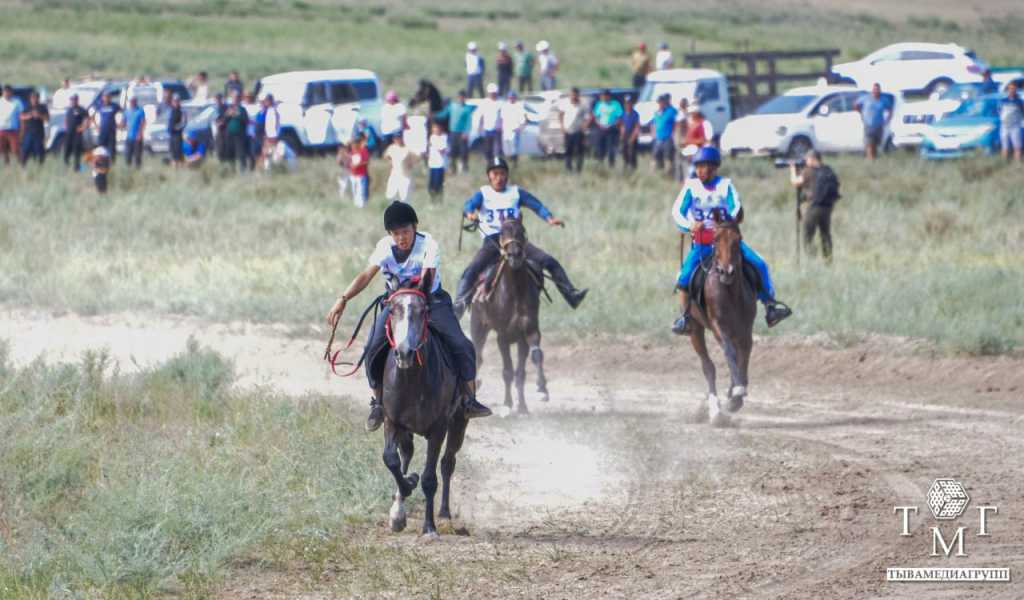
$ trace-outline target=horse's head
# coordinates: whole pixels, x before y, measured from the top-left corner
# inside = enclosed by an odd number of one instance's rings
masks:
[[[387,299],[387,306],[390,312],[387,322],[387,336],[390,346],[393,348],[397,366],[401,369],[409,368],[417,358],[419,351],[426,342],[427,335],[428,311],[426,295],[418,289],[404,288],[396,291]]]
[[[525,228],[520,219],[506,219],[502,224],[499,236],[499,242],[503,258],[505,259],[509,267],[513,269],[519,269],[525,264],[526,256],[526,247],[527,241]]]
[[[719,213],[715,214],[714,259],[714,269],[722,284],[730,285],[734,279],[741,271],[742,252],[740,246],[742,236],[737,223],[724,217]]]

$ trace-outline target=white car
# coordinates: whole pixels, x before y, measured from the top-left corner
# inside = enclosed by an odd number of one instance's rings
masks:
[[[297,152],[334,146],[350,141],[359,119],[365,118],[370,126],[379,131],[381,101],[377,75],[371,71],[359,69],[286,72],[265,77],[261,80],[258,99],[262,101],[269,94],[273,94],[281,120],[279,137]]]
[[[667,93],[670,97],[670,104],[678,109],[680,100],[685,97],[689,104],[699,106],[703,115],[711,124],[714,132],[722,132],[731,119],[731,107],[726,77],[715,70],[686,68],[657,71],[649,74],[635,106],[640,119],[642,129],[638,141],[638,145],[645,146],[651,144],[653,137],[649,130],[649,126],[657,109],[657,99]]]
[[[864,147],[864,131],[860,113],[855,110],[855,103],[868,92],[850,86],[820,85],[822,86],[795,88],[763,104],[751,114],[729,123],[722,135],[720,143],[722,151],[732,156],[748,153],[758,155],[801,157],[811,148],[824,152],[861,152]],[[887,131],[885,137],[886,145],[892,134]]]
[[[836,65],[831,69],[840,83],[848,83],[867,90],[875,83],[879,84],[884,92],[910,91],[922,91],[928,94],[943,92],[954,83],[965,83],[980,82],[987,64],[980,60],[973,51],[955,44],[919,43],[898,43],[880,49],[858,61]]]

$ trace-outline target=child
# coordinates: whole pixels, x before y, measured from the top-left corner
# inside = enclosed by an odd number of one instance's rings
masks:
[[[370,158],[366,135],[361,132],[351,144],[351,149],[348,153],[347,167],[349,172],[349,181],[355,206],[361,208],[365,206],[368,199],[369,183],[368,170]]]
[[[387,182],[386,195],[387,200],[398,200],[407,204],[412,191],[412,180],[408,173],[414,156],[411,150],[406,146],[402,134],[393,136],[392,143],[385,152],[385,156],[391,163],[391,171]]]
[[[103,146],[97,146],[90,155],[90,162],[93,168],[93,177],[98,193],[102,194],[106,194],[108,187],[108,176],[111,166],[111,156],[107,148]]]
[[[449,151],[448,136],[440,123],[434,122],[432,126],[432,133],[429,138],[428,153],[429,182],[428,189],[431,199],[439,202],[443,196],[444,175],[447,164],[447,159]]]
[[[339,197],[343,200],[346,195],[351,175],[350,167],[351,163],[351,151],[355,144],[354,140],[351,144],[340,144],[338,150],[336,157],[336,164],[340,167],[340,172],[337,178]]]

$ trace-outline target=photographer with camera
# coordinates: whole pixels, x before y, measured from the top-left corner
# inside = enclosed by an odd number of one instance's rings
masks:
[[[809,150],[802,161],[789,161],[791,184],[798,189],[798,219],[802,213],[804,246],[813,254],[812,244],[815,232],[820,231],[822,249],[825,260],[831,262],[832,252],[831,215],[835,202],[840,198],[839,189],[839,181],[834,171],[821,161],[821,154],[815,150]]]

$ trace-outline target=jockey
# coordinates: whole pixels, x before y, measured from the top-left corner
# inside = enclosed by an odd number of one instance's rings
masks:
[[[472,221],[477,221],[484,243],[461,276],[458,286],[455,307],[456,316],[461,317],[470,302],[479,277],[488,267],[497,263],[501,255],[498,239],[502,221],[512,218],[521,218],[521,205],[530,209],[552,226],[564,225],[561,219],[556,217],[534,196],[517,186],[508,186],[509,166],[502,157],[496,157],[488,164],[487,173],[490,185],[482,186],[464,205],[465,216]],[[527,260],[538,265],[549,274],[565,301],[575,310],[583,300],[588,290],[579,290],[572,284],[560,263],[541,249],[528,243],[526,249]]]
[[[741,206],[738,194],[730,179],[718,176],[717,171],[721,163],[720,152],[714,146],[703,146],[693,159],[697,176],[686,181],[673,206],[672,215],[680,231],[691,234],[693,244],[682,265],[676,286],[680,294],[681,315],[672,326],[672,331],[680,335],[689,333],[689,286],[692,275],[702,259],[713,252],[713,217],[716,210],[728,220],[741,221]],[[775,291],[767,265],[763,259],[742,240],[740,246],[744,260],[754,265],[760,275],[761,287],[757,291],[758,299],[766,306],[766,323],[771,327],[793,314],[789,307],[775,299]]]
[[[439,339],[452,356],[465,412],[467,418],[488,416],[492,411],[475,400],[476,362],[474,346],[462,331],[452,309],[451,298],[441,286],[440,261],[440,250],[436,241],[427,233],[418,231],[418,216],[410,204],[395,201],[384,211],[384,225],[388,234],[378,242],[366,268],[351,283],[328,313],[327,320],[332,327],[336,326],[348,302],[366,288],[379,271],[383,274],[387,292],[391,293],[412,282],[427,295],[430,314],[430,329]],[[370,412],[366,424],[367,431],[374,431],[384,422],[381,406],[383,361],[376,360],[381,351],[387,348],[386,321],[390,311],[385,307],[378,316],[371,331],[364,354],[366,376],[371,389]]]

